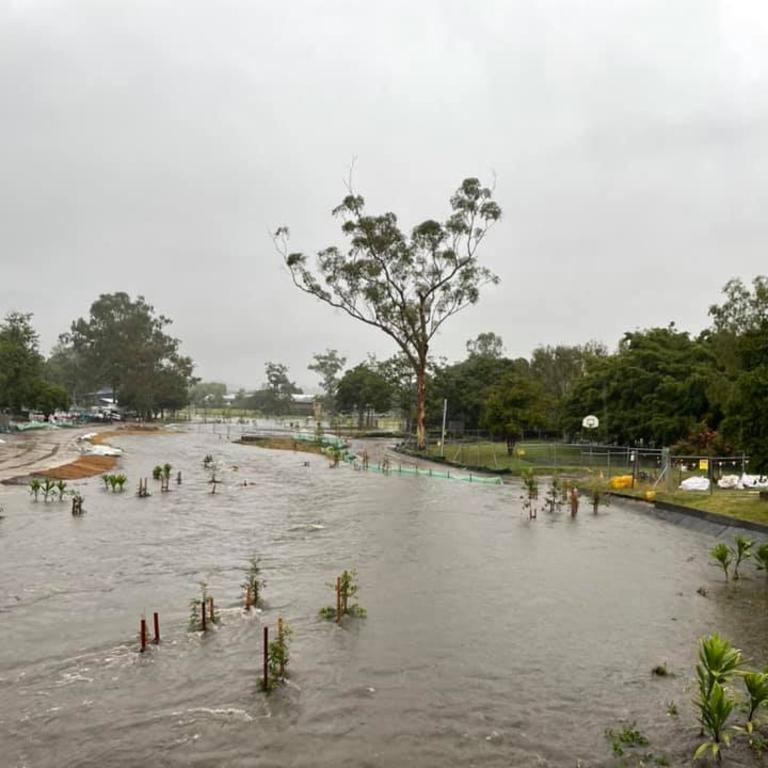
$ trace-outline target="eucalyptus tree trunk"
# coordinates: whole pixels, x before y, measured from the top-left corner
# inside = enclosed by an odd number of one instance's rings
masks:
[[[425,382],[426,374],[425,370],[426,366],[425,362],[420,362],[416,372],[416,434],[417,450],[426,450],[425,410]]]

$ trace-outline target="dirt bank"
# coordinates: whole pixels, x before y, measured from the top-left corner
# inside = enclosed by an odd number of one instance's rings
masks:
[[[108,456],[82,455],[80,451],[82,438],[86,435],[93,435],[88,439],[95,444],[106,444],[113,438],[125,435],[145,434],[161,434],[164,430],[160,427],[127,426],[123,427],[108,426],[95,426],[91,424],[77,429],[49,429],[3,435],[0,445],[0,483],[18,483],[31,476],[42,476],[70,480],[93,476],[112,470],[116,466],[117,458]]]

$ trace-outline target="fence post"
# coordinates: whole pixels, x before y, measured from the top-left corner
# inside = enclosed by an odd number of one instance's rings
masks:
[[[144,652],[146,648],[147,633],[146,622],[145,618],[142,616],[140,623],[140,652]]]
[[[160,641],[159,618],[158,611],[153,613],[154,637],[154,643],[159,645]]]
[[[263,687],[265,691],[268,691],[269,679],[268,652],[268,646],[269,642],[268,637],[268,627],[264,625],[263,632]]]

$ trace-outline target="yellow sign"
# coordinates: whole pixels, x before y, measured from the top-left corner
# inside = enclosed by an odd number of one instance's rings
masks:
[[[704,471],[708,471],[709,469],[709,460],[707,459],[700,459],[699,462],[699,470]]]

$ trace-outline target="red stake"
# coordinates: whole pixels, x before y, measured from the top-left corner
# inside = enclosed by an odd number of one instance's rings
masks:
[[[154,636],[154,643],[158,645],[160,641],[159,620],[159,616],[158,612],[153,612]]]
[[[140,651],[144,652],[147,642],[147,635],[146,620],[142,617],[140,624]]]

